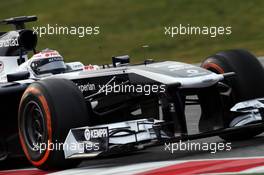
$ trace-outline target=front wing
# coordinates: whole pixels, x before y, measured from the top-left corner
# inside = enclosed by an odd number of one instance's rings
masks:
[[[77,158],[82,158],[93,157],[118,153],[126,151],[132,151],[142,149],[148,146],[151,146],[166,142],[175,142],[181,140],[189,140],[213,136],[234,132],[241,129],[264,128],[264,98],[257,98],[259,99],[250,100],[238,103],[231,109],[232,112],[236,112],[239,114],[230,124],[229,128],[221,128],[216,130],[190,135],[179,133],[176,135],[167,128],[173,128],[174,124],[171,122],[166,122],[162,120],[150,119],[141,119],[108,124],[89,127],[74,128],[70,130],[64,144],[64,154],[66,159]]]

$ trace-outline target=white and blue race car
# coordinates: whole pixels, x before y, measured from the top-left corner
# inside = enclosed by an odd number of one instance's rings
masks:
[[[264,73],[262,65],[252,54],[244,50],[233,50],[223,51],[209,57],[199,66],[172,61],[155,62],[149,59],[138,65],[129,64],[129,56],[112,57],[112,64],[99,66],[85,66],[81,63],[65,63],[57,51],[46,50],[36,53],[37,38],[33,31],[24,28],[24,23],[36,20],[36,16],[11,18],[1,22],[15,25],[17,30],[0,33],[0,74],[1,80],[0,87],[1,111],[0,154],[3,160],[16,153],[21,149],[29,161],[35,166],[41,169],[50,169],[67,168],[75,166],[84,158],[94,157],[127,151],[133,151],[161,143],[202,138],[212,136],[219,136],[228,141],[248,139],[264,132],[263,112],[264,106]],[[202,115],[197,115],[199,132],[194,134],[188,134],[185,109],[189,105],[196,105],[200,107]],[[33,58],[28,60],[27,56],[30,51],[36,52]],[[6,143],[13,143],[16,146],[8,147]]]

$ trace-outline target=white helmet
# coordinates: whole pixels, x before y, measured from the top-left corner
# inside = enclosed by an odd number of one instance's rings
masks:
[[[30,67],[35,74],[38,75],[45,74],[49,73],[56,74],[62,73],[66,71],[66,66],[64,62],[63,58],[56,50],[52,50],[46,49],[42,51],[32,56],[32,57],[30,60]]]

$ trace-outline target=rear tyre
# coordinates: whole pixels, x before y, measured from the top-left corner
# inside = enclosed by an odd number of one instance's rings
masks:
[[[18,124],[20,141],[24,152],[27,158],[32,164],[38,168],[46,170],[55,169],[62,169],[74,167],[81,162],[78,160],[66,160],[64,157],[63,146],[61,146],[64,142],[68,133],[71,128],[80,127],[89,125],[88,111],[82,94],[73,82],[65,79],[47,79],[45,80],[39,81],[32,84],[27,88],[22,97],[20,102]]]
[[[202,62],[201,67],[207,69],[216,73],[221,74],[229,72],[235,72],[236,76],[224,81],[225,84],[229,85],[232,89],[232,91],[229,98],[224,100],[225,107],[227,108],[226,111],[229,111],[232,106],[238,102],[255,98],[264,97],[264,82],[262,81],[264,78],[264,72],[263,68],[261,64],[255,56],[245,50],[229,50],[227,51],[220,52],[214,55],[209,57]],[[249,139],[263,132],[264,129],[252,129],[244,131],[243,130],[228,134],[220,135],[221,138],[228,141],[243,140]]]

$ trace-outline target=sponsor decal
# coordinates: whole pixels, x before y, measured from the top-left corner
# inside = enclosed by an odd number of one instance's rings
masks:
[[[75,64],[72,64],[71,67],[73,70],[78,70],[83,69],[83,65],[81,64],[77,64],[79,63]]]
[[[53,58],[48,58],[48,62],[62,61],[63,61],[63,58],[61,57],[51,57]]]
[[[85,71],[98,70],[101,68],[97,65],[90,65],[92,64],[84,66],[83,70]]]
[[[92,65],[86,65],[84,68],[84,70],[95,70],[94,66]]]
[[[81,92],[94,91],[96,89],[95,84],[88,83],[86,84],[80,85],[76,84]]]
[[[56,57],[61,58],[61,56],[57,51],[51,50],[45,50],[43,51],[38,53],[33,56],[33,57],[38,58],[52,58]]]
[[[108,137],[108,129],[106,128],[98,128],[94,129],[85,129],[84,134],[85,139],[88,141],[93,140],[91,139],[106,138]]]
[[[12,39],[0,40],[0,47],[8,47],[19,46],[18,40],[16,37],[15,39],[11,38]]]
[[[162,73],[165,75],[167,75],[175,77],[175,75],[176,75],[180,77],[192,77],[204,75],[209,75],[211,72],[208,71],[199,67],[183,63],[163,62],[165,63],[159,63],[147,66],[150,68],[155,68],[153,69],[146,69],[149,71],[157,73]]]

